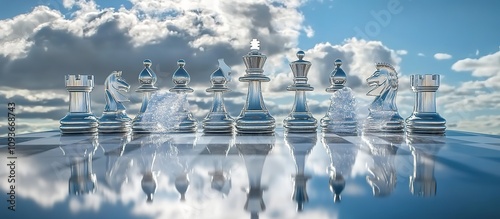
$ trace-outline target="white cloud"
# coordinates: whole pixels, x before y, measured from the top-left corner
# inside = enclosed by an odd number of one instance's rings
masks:
[[[477,48],[475,54],[477,57],[479,54],[479,50]]]
[[[480,57],[476,59],[468,58],[460,60],[454,63],[451,68],[455,71],[468,71],[472,72],[472,75],[476,77],[489,77],[496,76],[500,75],[500,50],[498,52]]]
[[[305,31],[307,37],[309,38],[313,37],[315,33],[312,27],[308,25],[309,26],[304,27],[304,31]]]
[[[416,55],[423,57],[426,55],[423,53],[419,53]]]
[[[442,60],[451,59],[452,57],[452,55],[445,53],[436,53],[435,55],[434,53],[434,58],[438,60]]]
[[[398,50],[395,52],[399,55],[407,55],[408,54],[407,50]]]

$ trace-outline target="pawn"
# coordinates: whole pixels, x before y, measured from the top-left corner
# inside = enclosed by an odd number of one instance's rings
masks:
[[[102,133],[111,133],[130,132],[132,119],[127,116],[125,107],[122,102],[129,102],[128,98],[121,92],[128,92],[130,86],[122,77],[122,71],[113,71],[107,78],[105,82],[105,95],[106,105],[102,116],[99,120],[99,125],[98,130]]]
[[[183,95],[185,99],[184,102],[186,103],[179,113],[180,122],[178,127],[174,128],[174,132],[196,132],[197,126],[197,121],[194,119],[192,114],[189,109],[189,104],[187,98],[187,93],[191,93],[195,90],[187,86],[190,81],[190,76],[184,67],[186,62],[180,58],[177,63],[179,67],[173,74],[172,80],[175,86],[168,91],[174,92],[179,95]]]
[[[357,135],[356,101],[351,89],[345,86],[347,75],[341,67],[342,61],[338,58],[335,62],[335,69],[331,72],[330,79],[330,86],[324,90],[327,92],[332,93],[331,102],[330,106],[326,114],[320,121],[323,133],[335,133],[345,135]]]
[[[150,116],[145,115],[152,93],[156,92],[158,89],[155,85],[157,78],[156,74],[150,69],[151,64],[152,64],[151,60],[147,59],[143,61],[144,69],[140,73],[138,79],[141,86],[135,91],[143,94],[142,104],[139,112],[137,116],[133,119],[132,126],[133,132],[138,133],[147,133],[154,132],[154,129],[157,128],[157,123],[153,121],[149,118]]]
[[[203,127],[205,133],[232,133],[233,129],[233,123],[234,121],[231,117],[227,112],[224,103],[223,92],[229,92],[230,90],[226,85],[229,80],[230,82],[230,70],[225,72],[222,68],[226,66],[223,59],[219,59],[219,68],[213,72],[210,78],[212,85],[210,88],[206,89],[206,92],[214,93],[213,98],[213,103],[210,111],[207,115],[203,121]]]

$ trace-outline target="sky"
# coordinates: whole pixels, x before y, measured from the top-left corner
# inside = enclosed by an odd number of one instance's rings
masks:
[[[196,91],[189,98],[192,112],[199,122],[205,117],[211,105],[212,96],[204,90],[210,86],[209,76],[217,67],[218,59],[223,58],[233,71],[233,80],[228,85],[233,91],[225,95],[226,107],[233,117],[237,117],[243,107],[248,85],[237,80],[246,71],[241,57],[250,51],[250,40],[256,37],[261,43],[260,49],[268,58],[264,68],[271,81],[262,85],[265,104],[280,125],[293,106],[294,92],[284,92],[293,81],[288,63],[297,60],[296,51],[303,50],[306,54],[304,59],[312,63],[308,81],[316,90],[307,94],[309,107],[318,120],[324,116],[330,104],[330,94],[325,92],[335,59],[340,58],[343,62],[342,68],[348,75],[347,85],[352,89],[358,102],[360,122],[366,117],[368,105],[374,98],[366,95],[370,88],[365,81],[375,70],[375,62],[385,62],[393,65],[398,72],[399,82],[397,101],[399,112],[403,118],[409,117],[413,109],[414,97],[409,84],[409,76],[413,74],[441,74],[441,85],[437,93],[437,112],[447,120],[447,128],[451,129],[494,134],[500,134],[500,43],[499,13],[500,2],[485,0],[470,1],[392,0],[360,1],[352,0],[227,1],[136,0],[124,1],[37,0],[16,2],[2,0],[0,12],[0,102],[6,112],[7,102],[16,102],[17,133],[58,129],[60,119],[67,113],[69,97],[64,85],[64,74],[90,74],[95,76],[95,87],[92,93],[92,111],[99,117],[105,107],[103,80],[113,71],[122,71],[125,79],[131,86],[129,94],[130,102],[126,104],[128,114],[133,118],[140,108],[141,95],[133,91],[138,87],[137,77],[142,68],[143,59],[152,59],[152,68],[158,76],[157,86],[165,90],[172,87],[171,77],[176,68],[178,59],[184,59],[191,78],[190,86]],[[6,113],[1,113],[0,120],[6,121]],[[6,122],[0,128],[6,130]]]

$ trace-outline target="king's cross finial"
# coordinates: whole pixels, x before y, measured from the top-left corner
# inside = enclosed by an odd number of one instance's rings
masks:
[[[256,39],[252,39],[251,43],[249,44],[251,44],[251,48],[249,49],[255,50],[259,50],[260,48],[259,49],[260,43],[261,42]]]

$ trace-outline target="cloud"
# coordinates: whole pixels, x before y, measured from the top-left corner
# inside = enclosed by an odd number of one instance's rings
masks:
[[[305,28],[304,26],[304,30],[306,34],[306,35],[308,38],[312,38],[313,37],[315,33],[312,27],[310,26],[306,26]]]
[[[438,60],[442,60],[451,59],[452,57],[452,55],[445,53],[436,53],[435,55],[434,53],[434,58]]]
[[[407,55],[408,54],[407,50],[398,50],[395,52],[399,55]]]
[[[500,50],[498,52],[480,57],[476,59],[472,58],[468,58],[460,60],[456,62],[452,65],[451,69],[455,71],[468,71],[472,72],[472,76],[479,77],[489,77],[496,76],[500,75]]]
[[[423,53],[419,53],[416,55],[423,57],[426,55]]]

